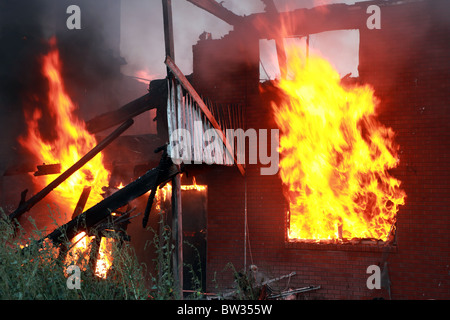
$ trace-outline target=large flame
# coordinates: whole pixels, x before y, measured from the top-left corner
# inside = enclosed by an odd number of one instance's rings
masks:
[[[51,49],[43,58],[42,72],[48,83],[47,105],[49,114],[54,122],[52,123],[53,139],[44,138],[41,132],[39,124],[42,118],[42,111],[36,109],[31,113],[25,115],[28,131],[26,136],[19,138],[20,144],[37,158],[41,163],[50,164],[61,164],[62,172],[66,170],[98,144],[95,137],[86,130],[85,125],[75,114],[76,106],[66,92],[61,74],[61,63],[59,53],[56,44],[56,39],[52,37],[50,41]],[[103,200],[101,187],[108,186],[110,173],[103,165],[103,155],[100,153],[56,188],[49,196],[66,213],[66,217],[70,219],[85,186],[91,186],[91,192],[85,207],[88,208]],[[72,242],[76,244],[73,250],[73,257],[85,254],[91,239],[80,233]],[[105,274],[106,266],[110,266],[110,261],[104,261],[107,254],[102,249],[106,249],[106,241],[100,251],[99,263],[104,267],[98,267],[100,275]],[[36,178],[36,184],[42,189],[56,178],[53,174]]]
[[[404,204],[405,193],[400,189],[400,181],[391,176],[388,171],[399,164],[393,130],[382,125],[376,118],[376,109],[378,102],[371,87],[358,85],[346,86],[341,84],[339,73],[325,60],[315,53],[306,59],[296,48],[288,48],[288,63],[289,75],[288,79],[282,79],[276,84],[283,93],[283,102],[278,105],[273,102],[273,110],[276,122],[280,129],[280,174],[290,206],[290,224],[288,232],[289,239],[338,239],[369,238],[386,240],[396,220],[396,215],[400,205]]]
[[[51,51],[43,57],[43,74],[48,82],[48,112],[54,121],[53,128],[55,140],[47,141],[41,134],[39,123],[42,117],[42,112],[36,108],[32,114],[26,114],[26,120],[28,128],[28,135],[18,141],[42,162],[48,164],[60,163],[62,172],[66,170],[98,144],[95,137],[86,130],[84,122],[77,118],[75,114],[76,106],[66,92],[61,75],[61,64],[55,38],[51,42]],[[59,202],[67,212],[73,211],[85,186],[91,186],[92,188],[86,207],[90,207],[102,200],[102,187],[109,185],[109,171],[104,168],[102,154],[100,153],[90,161],[81,169],[76,172],[53,191],[52,195],[54,200]],[[56,178],[52,175],[48,175],[36,180],[40,186],[46,186]]]

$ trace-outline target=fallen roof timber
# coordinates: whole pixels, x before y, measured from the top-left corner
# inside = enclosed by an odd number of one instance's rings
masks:
[[[41,243],[47,238],[57,245],[63,243],[65,238],[71,239],[80,232],[87,231],[92,228],[97,224],[110,217],[112,212],[124,206],[133,200],[145,194],[155,186],[165,183],[180,173],[177,167],[167,160],[160,167],[151,170],[139,178],[100,202],[76,217],[64,225],[58,228],[37,243]]]

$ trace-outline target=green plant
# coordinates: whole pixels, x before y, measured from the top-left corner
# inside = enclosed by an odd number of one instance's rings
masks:
[[[247,272],[243,271],[237,271],[233,263],[230,262],[225,266],[224,271],[231,269],[233,273],[235,288],[234,295],[229,296],[241,300],[257,300],[259,296],[261,288],[255,283],[255,279],[247,274]]]
[[[189,246],[195,254],[196,266],[195,270],[193,265],[184,263],[184,266],[188,269],[190,278],[191,278],[191,283],[193,287],[194,292],[186,297],[188,299],[203,299],[202,289],[203,285],[202,284],[202,274],[201,259],[199,250],[192,244],[187,241],[182,242],[187,246]],[[188,275],[183,275],[186,276]]]
[[[150,228],[154,235],[152,241],[147,242],[145,248],[147,249],[150,244],[158,255],[154,261],[154,272],[151,277],[152,285],[151,297],[156,300],[164,300],[179,299],[181,298],[176,290],[173,290],[176,286],[173,270],[173,258],[175,247],[172,238],[172,229],[165,223],[163,214],[160,212],[160,218],[158,222],[159,226],[159,232],[156,231]],[[184,244],[190,246],[195,253],[195,258],[197,262],[195,268],[190,264],[183,263],[188,270],[189,274],[184,274],[184,277],[190,276],[194,292],[182,298],[190,300],[203,299],[201,275],[202,274],[200,253],[197,248],[188,242],[184,241]]]
[[[152,298],[158,300],[179,299],[174,291],[175,283],[172,267],[172,258],[175,247],[172,242],[172,232],[170,227],[164,224],[164,220],[162,214],[158,223],[160,232],[159,233],[152,229],[151,229],[154,235],[152,241],[146,243],[145,249],[147,249],[149,244],[153,245],[157,256],[154,260],[155,264],[155,275],[151,275],[152,285]]]
[[[11,222],[0,209],[0,266],[0,299],[19,300],[34,300],[38,299],[51,300],[105,300],[128,299],[132,300],[147,299],[149,295],[149,291],[145,285],[145,269],[143,265],[139,264],[133,249],[129,244],[114,240],[111,250],[114,259],[114,263],[106,279],[102,279],[93,275],[93,271],[86,267],[81,274],[81,289],[68,290],[66,272],[68,265],[67,260],[61,258],[59,248],[53,246],[51,242],[44,241],[41,245],[37,245],[35,240],[43,237],[43,232],[35,227],[29,234],[19,225]],[[86,260],[89,255],[83,255],[74,263],[81,265],[88,265]]]

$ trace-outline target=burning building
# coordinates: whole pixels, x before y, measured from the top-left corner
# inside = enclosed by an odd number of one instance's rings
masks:
[[[97,145],[96,139],[89,143],[94,134],[103,133],[118,125],[130,126],[129,119],[154,109],[157,134],[121,137],[104,150],[103,159],[95,158],[76,174],[86,174],[76,184],[78,190],[55,193],[60,200],[69,193],[78,194],[67,210],[74,208],[87,183],[101,177],[97,166],[109,169],[99,187],[115,187],[113,196],[96,198],[92,196],[82,215],[94,224],[108,217],[106,210],[117,210],[150,190],[151,203],[158,187],[171,180],[182,205],[171,204],[173,212],[179,210],[182,218],[177,221],[181,235],[199,246],[205,292],[230,289],[236,280],[226,266],[231,264],[240,269],[258,268],[265,281],[289,275],[289,287],[310,289],[299,297],[314,299],[370,299],[379,297],[397,299],[444,299],[449,297],[448,204],[446,175],[448,150],[445,139],[448,117],[449,62],[447,57],[449,26],[446,18],[449,6],[443,0],[375,1],[329,5],[280,12],[272,1],[264,1],[266,11],[240,17],[214,1],[189,1],[232,25],[234,29],[221,39],[214,39],[206,32],[193,47],[193,75],[186,76],[179,70],[172,56],[170,15],[165,15],[168,79],[152,80],[147,94],[121,107],[97,110],[95,115],[87,114],[81,127],[64,126],[61,132],[87,133],[82,137],[84,149],[68,162],[72,164]],[[326,58],[309,48],[310,36],[353,29],[358,36],[358,76],[341,76]],[[31,134],[41,114],[30,112],[27,122],[28,138],[18,139],[25,148],[40,148],[34,153],[40,162],[60,164],[66,170],[61,154],[45,159],[46,141]],[[44,62],[50,93],[56,88],[57,106],[71,105],[63,87],[58,86],[57,55],[51,50]],[[261,81],[262,40],[274,41],[273,60],[278,69],[278,77]],[[168,156],[175,162],[184,163],[183,169],[200,183],[172,180],[179,176],[180,169],[152,151],[169,142]],[[127,230],[143,260],[149,259],[142,250],[143,228],[135,218]],[[375,265],[381,268],[381,289],[367,287],[368,268]],[[380,8],[381,28],[369,28],[367,8],[372,5]],[[274,161],[280,159],[275,174],[261,174]],[[154,212],[145,209],[146,197],[143,208],[152,225],[156,223]],[[184,259],[188,261],[193,254],[184,247]],[[75,212],[67,226],[73,226],[77,218]],[[55,241],[59,235],[56,229],[49,237]],[[293,38],[306,46],[292,46]],[[51,179],[37,187],[37,191],[51,183]],[[231,140],[226,134],[227,130],[234,129]],[[10,198],[2,195],[2,202],[7,203]],[[270,131],[280,135],[263,135]],[[95,165],[95,159],[105,163]],[[22,197],[21,205],[28,202]],[[68,136],[71,141],[80,139]]]

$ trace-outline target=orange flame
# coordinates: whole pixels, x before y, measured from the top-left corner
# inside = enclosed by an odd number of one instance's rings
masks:
[[[54,130],[56,139],[52,141],[47,141],[42,137],[39,126],[39,122],[42,117],[42,112],[36,109],[31,116],[26,113],[26,120],[28,128],[28,135],[24,138],[19,138],[19,142],[42,162],[49,164],[60,163],[62,172],[66,170],[98,144],[95,137],[86,130],[84,122],[77,118],[74,112],[77,108],[66,92],[60,71],[61,63],[54,38],[51,42],[52,47],[51,51],[43,57],[43,73],[49,84],[48,99],[48,110],[54,121]],[[73,210],[84,187],[88,185],[92,187],[92,191],[86,206],[90,207],[102,200],[102,187],[109,184],[109,172],[103,167],[103,157],[100,153],[53,191],[53,199],[58,200],[64,200],[65,210]],[[54,176],[48,175],[37,181],[40,186],[45,186],[54,180]]]
[[[27,136],[19,138],[20,144],[43,163],[51,164],[60,163],[62,172],[66,170],[98,144],[95,137],[86,130],[84,122],[75,116],[76,106],[66,92],[61,74],[61,64],[59,52],[56,46],[56,38],[50,39],[51,51],[43,57],[43,63],[42,72],[48,82],[48,111],[54,122],[54,139],[50,142],[41,135],[39,123],[42,118],[42,112],[36,108],[32,114],[25,114],[28,129]],[[91,186],[92,190],[85,207],[88,208],[103,200],[102,193],[102,187],[109,185],[110,172],[103,167],[103,155],[100,153],[55,189],[50,196],[54,201],[58,203],[66,213],[72,213],[85,186]],[[73,252],[76,257],[85,253],[90,241],[84,234],[80,234],[73,239],[73,244],[82,238],[75,246]],[[55,179],[53,175],[43,176],[36,180],[36,184],[43,188]]]
[[[95,274],[99,277],[105,279],[107,276],[109,270],[112,265],[113,261],[111,253],[112,253],[114,243],[114,239],[102,237],[100,245],[99,254],[96,266]]]
[[[399,206],[404,204],[405,194],[400,188],[400,181],[389,175],[388,170],[400,164],[397,155],[398,147],[394,142],[394,133],[392,129],[384,127],[376,118],[376,109],[378,102],[371,87],[354,85],[350,87],[341,85],[339,74],[326,60],[315,54],[306,59],[296,48],[288,48],[288,67],[292,79],[282,79],[276,84],[285,96],[282,103],[272,105],[276,122],[280,129],[280,174],[290,206],[290,226],[288,232],[289,239],[337,239],[370,238],[386,240],[395,221]]]
[[[205,191],[207,187],[204,185],[197,185],[195,177],[193,177],[193,180],[192,185],[183,185],[181,186],[181,190],[189,191],[190,190],[201,191]]]

